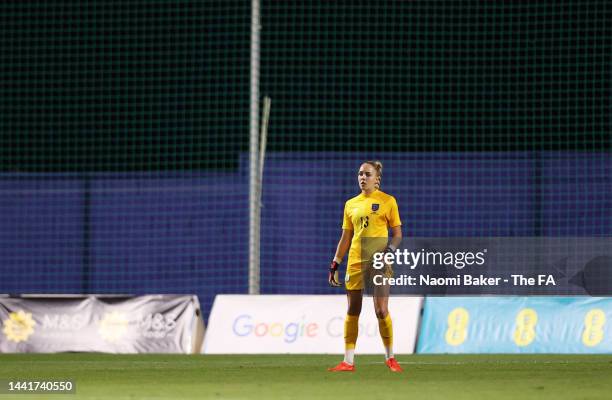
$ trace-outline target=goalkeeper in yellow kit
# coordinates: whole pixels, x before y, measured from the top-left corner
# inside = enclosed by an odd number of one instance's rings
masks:
[[[341,286],[338,277],[338,268],[345,254],[349,251],[345,281],[348,303],[348,309],[344,324],[345,355],[344,360],[329,371],[354,371],[354,354],[358,330],[358,321],[362,306],[364,283],[366,268],[361,268],[370,261],[363,259],[361,239],[367,237],[388,239],[388,232],[391,228],[392,238],[385,251],[394,251],[402,240],[401,223],[397,203],[394,197],[379,190],[382,176],[382,164],[378,161],[366,161],[360,167],[358,174],[358,182],[362,193],[352,198],[345,203],[342,235],[338,244],[335,256],[330,266],[328,278],[329,284],[336,287]],[[376,291],[373,296],[375,311],[379,325],[379,330],[385,349],[386,364],[392,372],[402,372],[401,367],[394,358],[392,346],[393,342],[392,321],[388,311],[388,292]]]

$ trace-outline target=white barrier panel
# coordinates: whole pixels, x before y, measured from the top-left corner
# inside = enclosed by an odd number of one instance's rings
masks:
[[[342,354],[344,350],[343,332],[347,305],[346,295],[218,295],[215,299],[210,316],[204,341],[203,352],[207,354],[231,354],[298,353],[331,354]],[[410,354],[414,352],[422,302],[422,297],[391,297],[389,301],[389,309],[393,320],[394,336],[394,351],[398,354]],[[373,309],[372,297],[365,297],[359,322],[359,334],[356,347],[356,354],[380,354],[385,351],[378,330],[378,322]]]

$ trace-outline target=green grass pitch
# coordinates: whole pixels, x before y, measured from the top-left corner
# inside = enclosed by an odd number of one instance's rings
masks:
[[[72,354],[0,354],[0,379],[36,380],[69,378],[76,382],[77,393],[70,395],[0,395],[0,400],[41,398],[62,399],[332,399],[449,399],[453,400],[476,399],[612,399],[612,355],[414,355],[397,357],[405,369],[405,373],[395,374],[387,370],[382,361],[382,356],[356,356],[357,371],[353,373],[330,373],[325,369],[341,360],[341,356],[301,355],[259,355],[219,356]]]

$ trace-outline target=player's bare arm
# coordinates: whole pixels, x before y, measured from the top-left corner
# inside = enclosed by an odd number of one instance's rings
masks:
[[[397,225],[399,226],[391,227],[391,236],[392,236],[389,244],[393,249],[397,249],[401,243],[403,235],[402,234],[401,225]]]
[[[351,230],[343,229],[341,237],[338,243],[334,258],[334,262],[335,261],[339,264],[341,263],[349,249],[353,235],[353,231]]]

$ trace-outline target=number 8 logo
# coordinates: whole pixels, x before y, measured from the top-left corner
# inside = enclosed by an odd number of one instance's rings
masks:
[[[467,337],[467,328],[469,321],[469,315],[468,311],[464,308],[456,308],[450,312],[447,320],[448,324],[448,328],[446,332],[445,337],[447,343],[452,346],[457,346],[464,342]]]
[[[606,322],[606,317],[604,312],[600,309],[591,309],[586,315],[584,321],[584,331],[582,337],[583,344],[589,347],[593,347],[600,343],[604,337],[604,333],[603,328]]]
[[[520,311],[517,315],[516,320],[516,326],[513,337],[515,343],[519,346],[527,346],[534,340],[536,335],[535,328],[538,320],[538,316],[536,311],[529,308],[525,308]]]

